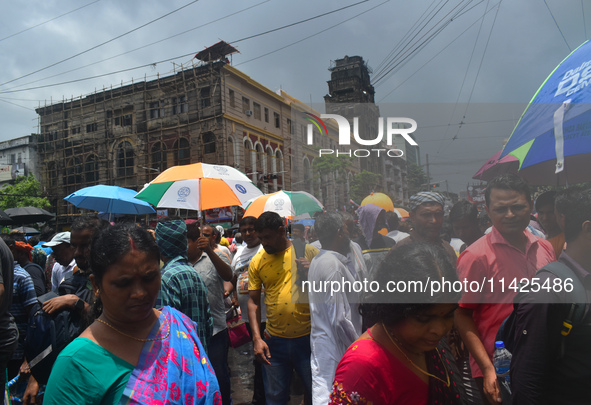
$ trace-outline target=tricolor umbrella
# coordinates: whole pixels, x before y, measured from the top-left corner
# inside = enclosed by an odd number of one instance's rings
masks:
[[[203,210],[230,206],[243,205],[249,200],[263,194],[245,174],[230,166],[197,163],[188,165],[175,166],[164,171],[137,194],[136,198],[147,202],[159,208],[172,208],[198,210]]]
[[[243,217],[250,216],[258,217],[264,212],[275,212],[285,218],[293,219],[304,214],[311,214],[324,209],[323,205],[312,195],[303,191],[283,191],[263,195],[253,200],[246,205],[246,210]]]
[[[64,199],[77,207],[102,212],[111,220],[115,215],[138,215],[151,214],[157,212],[147,202],[134,198],[137,193],[135,190],[115,186],[105,185],[96,185],[81,189],[67,196]]]
[[[534,185],[558,185],[573,184],[591,180],[591,42],[587,41],[576,49],[560,63],[540,87],[521,117],[503,151],[500,158],[511,155],[519,159],[520,165],[518,174]]]

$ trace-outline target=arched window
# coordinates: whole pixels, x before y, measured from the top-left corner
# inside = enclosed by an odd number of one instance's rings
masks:
[[[99,180],[99,173],[98,160],[96,155],[91,155],[87,157],[84,166],[84,174],[85,182],[89,185],[98,184]]]
[[[203,155],[204,154],[211,154],[216,152],[216,140],[215,136],[213,132],[206,132],[202,134]]]
[[[266,169],[267,173],[271,174],[275,173],[274,156],[273,152],[270,146],[267,146],[266,155],[267,153],[266,160]]]
[[[122,141],[118,146],[117,151],[117,176],[120,177],[132,176],[134,173],[135,160],[134,157],[134,151],[133,147],[130,142],[126,141]]]
[[[174,143],[175,160],[175,165],[183,165],[190,164],[191,160],[190,157],[190,146],[189,141],[185,138],[181,138]]]
[[[69,194],[74,192],[81,187],[80,186],[83,181],[82,172],[82,164],[79,158],[75,157],[66,161],[66,192]]]
[[[49,162],[47,166],[47,183],[50,188],[53,188],[57,186],[58,173],[57,166],[55,162]]]
[[[158,142],[152,145],[151,152],[151,167],[154,173],[158,173],[163,171],[167,169],[167,154],[165,145],[161,142]]]

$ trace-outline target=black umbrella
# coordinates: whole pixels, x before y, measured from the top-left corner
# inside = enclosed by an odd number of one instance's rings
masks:
[[[0,210],[0,225],[5,225],[12,224],[13,222],[13,221],[4,211]]]
[[[20,226],[22,227],[14,228],[13,231],[17,231],[21,233],[23,233],[27,236],[35,235],[39,235],[41,232],[38,230],[34,228],[30,227]]]
[[[20,207],[16,208],[10,208],[5,211],[8,215],[14,222],[14,224],[22,225],[23,224],[28,224],[38,222],[44,222],[55,218],[55,214],[49,212],[43,209],[35,207]]]

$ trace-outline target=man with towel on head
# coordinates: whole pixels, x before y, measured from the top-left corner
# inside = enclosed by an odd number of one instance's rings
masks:
[[[213,329],[213,321],[211,316],[207,292],[207,288],[198,272],[189,264],[187,256],[188,252],[187,227],[183,220],[164,218],[159,221],[156,230],[156,241],[160,250],[162,260],[165,264],[161,271],[161,288],[155,307],[170,306],[185,314],[197,324],[197,332],[200,340],[206,351],[208,342],[212,335]]]
[[[440,231],[443,225],[444,215],[444,206],[445,202],[444,198],[440,193],[434,192],[420,192],[410,197],[409,202],[409,216],[413,225],[413,229],[408,237],[397,243],[396,247],[403,246],[410,243],[426,243],[435,244],[443,247],[450,256],[450,261],[455,265],[457,258],[456,253],[449,243],[441,239],[440,235]]]

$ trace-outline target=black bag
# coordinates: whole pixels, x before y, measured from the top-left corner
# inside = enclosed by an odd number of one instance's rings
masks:
[[[33,306],[27,328],[27,333],[24,346],[25,355],[32,374],[39,384],[47,384],[48,379],[52,368],[59,353],[75,338],[82,332],[83,327],[83,323],[79,315],[69,310],[64,310],[52,316],[43,311],[41,303],[58,296],[54,293],[48,293],[38,299],[38,302]]]

